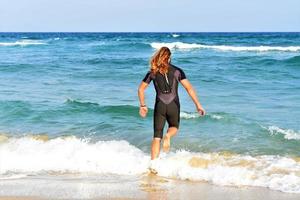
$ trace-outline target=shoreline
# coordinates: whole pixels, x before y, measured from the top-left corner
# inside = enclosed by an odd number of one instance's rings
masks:
[[[22,179],[18,184],[14,183],[17,180],[5,180],[1,182],[0,196],[0,200],[37,200],[60,199],[120,199],[124,200],[131,199],[148,199],[152,200],[159,199],[192,199],[213,200],[236,199],[250,200],[253,199],[278,200],[297,200],[300,198],[300,194],[287,193],[271,190],[267,188],[243,186],[244,187],[219,186],[204,182],[171,179],[157,176],[152,174],[144,174],[133,179],[128,177],[122,180],[114,178],[105,180],[103,178],[92,180],[81,179],[77,180],[71,179],[58,179],[54,177],[50,179],[34,178],[29,180],[26,178]],[[10,194],[3,195],[4,190],[9,188],[9,185],[16,189]],[[17,190],[27,186],[30,190],[24,190],[23,193]],[[28,191],[28,195],[24,195],[24,191]],[[4,182],[8,183],[3,187]]]

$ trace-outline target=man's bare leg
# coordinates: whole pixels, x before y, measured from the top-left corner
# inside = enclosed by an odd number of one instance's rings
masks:
[[[168,152],[170,148],[170,142],[171,136],[172,138],[175,134],[176,135],[178,129],[175,127],[171,127],[169,128],[168,129],[168,130],[163,139],[163,150],[164,152]]]
[[[156,159],[159,155],[160,151],[160,144],[161,138],[157,137],[154,137],[152,141],[151,150],[151,160],[152,160]]]

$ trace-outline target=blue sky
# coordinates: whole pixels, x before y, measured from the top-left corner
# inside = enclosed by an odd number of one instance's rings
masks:
[[[300,0],[203,0],[0,0],[0,31],[84,31],[95,31],[99,32],[114,31],[126,32],[129,31],[178,32],[193,31],[197,32],[232,31],[300,31]]]

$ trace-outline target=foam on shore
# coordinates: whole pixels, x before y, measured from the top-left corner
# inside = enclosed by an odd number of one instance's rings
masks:
[[[92,142],[87,139],[83,140],[75,137],[61,137],[49,139],[44,136],[25,136],[20,138],[12,137],[8,137],[0,143],[0,178],[9,179],[9,174],[13,177],[29,174],[57,173],[61,174],[68,173],[87,173],[106,174],[129,175],[138,175],[146,172],[149,165],[150,158],[148,154],[136,147],[123,140],[119,141],[104,141]],[[218,185],[241,186],[259,186],[290,193],[300,193],[300,164],[299,159],[272,155],[255,156],[226,153],[211,153],[191,152],[183,150],[180,150],[167,154],[162,153],[160,158],[157,161],[156,168],[160,176],[178,179],[196,181],[206,181]]]

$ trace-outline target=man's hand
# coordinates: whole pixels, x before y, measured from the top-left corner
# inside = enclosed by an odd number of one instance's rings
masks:
[[[197,105],[199,106],[196,106],[198,113],[203,116],[207,113],[206,112],[204,109],[201,105]]]
[[[149,109],[145,106],[140,106],[140,108],[139,112],[140,116],[144,118],[145,117],[146,117],[148,110]]]

